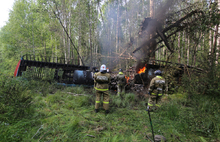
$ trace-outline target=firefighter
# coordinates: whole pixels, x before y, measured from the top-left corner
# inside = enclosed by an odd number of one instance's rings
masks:
[[[150,95],[148,102],[148,107],[149,111],[153,111],[155,108],[155,110],[160,107],[160,105],[161,99],[165,89],[165,80],[162,76],[161,77],[162,73],[160,70],[156,70],[154,73],[156,77],[153,78],[150,83],[149,90],[148,94]]]
[[[110,80],[111,82],[111,77],[109,73],[107,73],[106,67],[107,66],[103,64],[100,68],[100,72],[94,74],[94,81],[95,85],[94,87],[96,91],[96,97],[95,110],[96,114],[99,110],[100,103],[101,99],[101,96],[103,96],[103,108],[105,109],[105,113],[108,114],[109,112],[109,95],[108,91]]]
[[[126,92],[125,91],[126,79],[124,73],[123,75],[123,70],[121,69],[119,69],[119,73],[117,75],[117,79],[116,77],[117,81],[117,93],[119,97],[122,93]]]

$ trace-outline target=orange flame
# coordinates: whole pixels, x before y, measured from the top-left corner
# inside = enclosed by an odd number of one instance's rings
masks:
[[[139,69],[138,74],[145,73],[146,67],[142,67],[144,68]]]
[[[126,76],[125,77],[127,81],[127,84],[129,79],[129,78],[130,77]]]

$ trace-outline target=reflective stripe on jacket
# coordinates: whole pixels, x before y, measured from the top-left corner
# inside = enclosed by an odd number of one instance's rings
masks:
[[[126,83],[126,79],[124,74],[122,73],[124,72],[119,72],[117,75],[116,80],[117,78],[117,84],[120,85],[125,85]]]
[[[150,91],[151,95],[155,95],[162,96],[165,89],[165,79],[164,78],[160,76],[157,76],[155,77],[151,80],[149,88],[149,93]]]
[[[109,85],[108,84],[110,83],[111,79],[111,77],[109,73],[103,73],[99,72],[94,75],[94,80],[95,84],[96,84],[94,88],[99,91],[108,91]]]

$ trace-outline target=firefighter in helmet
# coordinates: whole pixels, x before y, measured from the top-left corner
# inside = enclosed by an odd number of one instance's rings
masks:
[[[126,92],[125,91],[126,79],[124,73],[123,75],[123,70],[121,69],[119,69],[119,73],[118,73],[116,78],[117,80],[117,93],[119,97],[121,94],[122,93]]]
[[[159,106],[160,108],[160,104],[163,93],[164,95],[165,85],[165,80],[162,76],[162,72],[160,70],[156,70],[154,73],[156,77],[153,78],[150,83],[149,90],[148,94],[150,95],[148,102],[148,107],[149,111],[153,111],[153,110],[158,108]]]
[[[107,66],[103,64],[100,68],[100,72],[94,74],[94,83],[96,84],[94,88],[95,88],[96,92],[96,97],[95,110],[96,114],[99,110],[100,103],[101,99],[101,96],[103,96],[103,107],[105,110],[106,114],[110,113],[109,112],[109,95],[108,91],[110,80],[111,82],[111,77],[109,73],[107,73],[106,67]]]

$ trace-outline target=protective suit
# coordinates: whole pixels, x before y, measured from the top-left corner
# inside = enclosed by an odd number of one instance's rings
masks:
[[[155,71],[155,73],[156,77],[153,78],[150,83],[149,90],[150,98],[149,96],[148,104],[150,111],[151,111],[158,108],[159,107],[160,107],[161,100],[162,98],[163,93],[164,95],[165,85],[165,79],[160,75],[162,74],[160,70],[159,70]]]
[[[96,97],[95,110],[96,114],[99,110],[100,103],[101,99],[101,96],[103,96],[103,108],[105,109],[106,113],[109,113],[109,91],[108,93],[109,88],[109,84],[111,80],[111,77],[109,73],[107,73],[106,68],[105,64],[104,66],[103,64],[100,69],[100,72],[94,74],[94,82],[95,86],[94,87],[96,91]]]
[[[125,89],[126,81],[125,75],[123,73],[122,69],[120,69],[118,74],[117,75],[117,94],[120,95],[123,93],[125,93]]]

